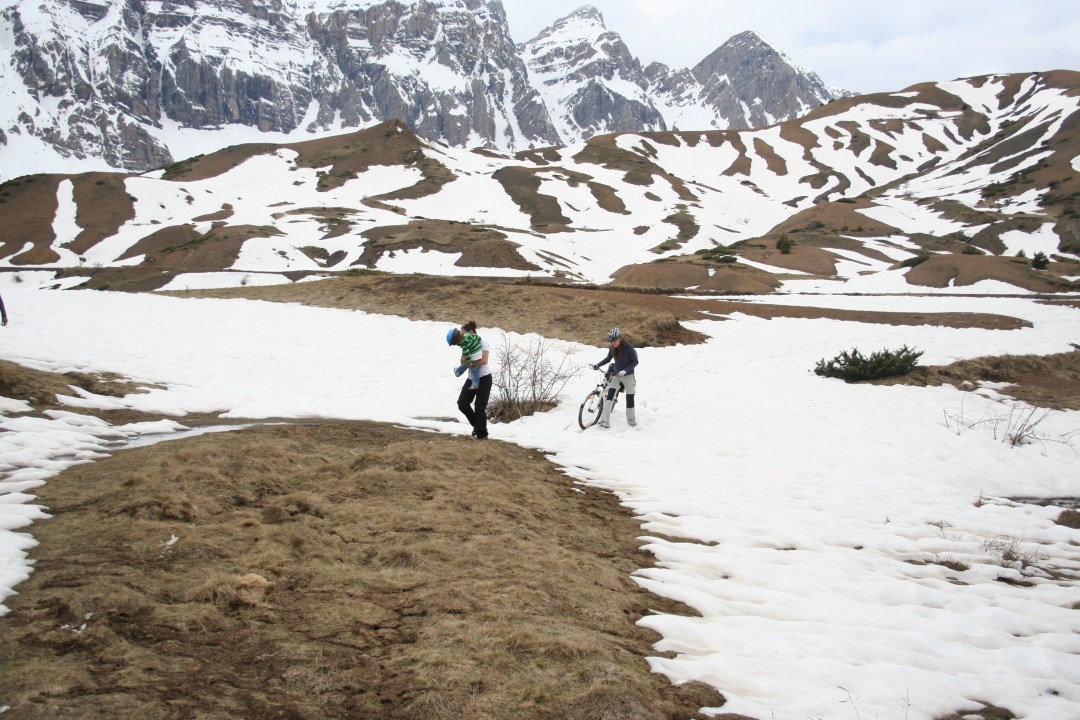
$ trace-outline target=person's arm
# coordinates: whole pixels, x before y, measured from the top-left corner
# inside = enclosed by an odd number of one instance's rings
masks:
[[[631,345],[626,345],[628,363],[624,370],[627,374],[628,373],[634,370],[638,364],[638,356],[636,350]]]
[[[1,321],[4,327],[8,324],[8,317],[4,303],[2,297],[0,297],[0,323]]]
[[[481,353],[481,357],[473,361],[473,365],[477,367],[487,365],[488,363],[491,346],[489,341],[485,339],[481,339],[479,351]],[[472,358],[476,358],[475,354]]]
[[[610,349],[604,359],[594,365],[594,369],[598,369],[602,366],[605,365],[611,361],[614,353]]]

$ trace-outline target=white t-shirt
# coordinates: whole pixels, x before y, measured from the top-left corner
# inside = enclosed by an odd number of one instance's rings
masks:
[[[481,350],[468,359],[471,361],[481,360],[483,352],[488,352],[489,356],[488,363],[479,367],[479,377],[483,377],[492,374],[490,363],[492,359],[491,354],[491,344],[481,336]]]

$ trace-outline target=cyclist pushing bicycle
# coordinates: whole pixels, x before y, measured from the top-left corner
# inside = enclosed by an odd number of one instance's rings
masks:
[[[626,394],[626,418],[630,426],[636,426],[635,401],[636,382],[634,372],[638,362],[637,352],[628,341],[623,338],[620,329],[616,327],[609,332],[608,337],[610,348],[606,357],[592,367],[597,370],[613,360],[613,366],[604,393],[603,405],[599,422],[600,427],[610,428],[610,415],[617,393],[620,391]]]

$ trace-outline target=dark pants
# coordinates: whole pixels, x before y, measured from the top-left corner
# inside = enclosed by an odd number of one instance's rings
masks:
[[[458,398],[457,405],[459,409],[473,428],[473,433],[477,438],[486,439],[488,435],[486,411],[492,386],[493,377],[489,374],[480,378],[478,390],[470,389],[471,381],[466,379]]]

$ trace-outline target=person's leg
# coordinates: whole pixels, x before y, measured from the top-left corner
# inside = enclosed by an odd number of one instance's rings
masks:
[[[609,427],[610,421],[610,414],[613,407],[616,390],[620,378],[613,375],[609,379],[604,391],[604,396],[599,423],[601,427]]]
[[[626,416],[628,424],[632,427],[636,425],[635,395],[636,393],[636,380],[635,375],[631,374],[622,378],[622,385],[626,400]]]
[[[479,389],[475,391],[476,395],[474,416],[475,418],[474,426],[477,438],[485,440],[488,436],[486,410],[492,388],[493,380],[493,376],[489,374],[480,378],[479,383]]]
[[[471,366],[468,371],[470,380],[471,380],[471,385],[473,389],[477,389],[479,387],[480,375],[480,366]]]
[[[458,397],[457,404],[459,410],[465,417],[473,429],[473,434],[477,433],[476,424],[476,417],[472,408],[472,403],[478,391],[471,389],[471,381],[467,378],[464,383]]]

